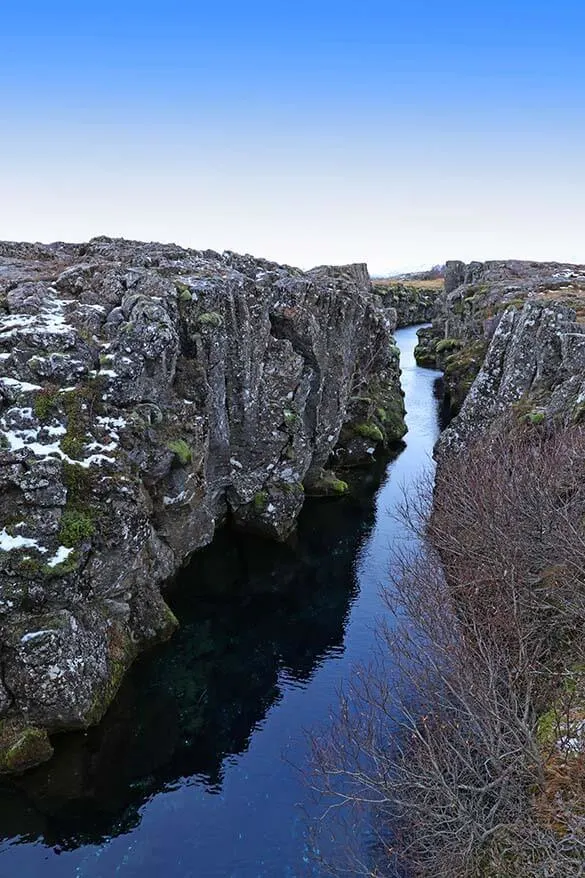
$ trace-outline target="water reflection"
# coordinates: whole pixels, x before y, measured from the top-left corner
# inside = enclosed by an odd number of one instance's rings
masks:
[[[371,529],[375,514],[374,498],[388,461],[380,461],[372,471],[353,475],[352,496],[341,500],[308,502],[300,520],[297,538],[283,546],[228,532],[221,533],[212,546],[197,555],[175,583],[170,600],[182,626],[172,641],[138,662],[101,725],[85,733],[64,735],[55,739],[55,759],[7,785],[0,792],[0,837],[39,842],[66,851],[129,831],[140,823],[142,805],[156,793],[194,782],[204,785],[211,795],[221,790],[226,759],[247,749],[252,732],[260,726],[269,708],[279,701],[283,687],[305,686],[324,659],[342,653],[345,627],[357,587],[353,567],[358,549]]]
[[[138,662],[102,725],[86,734],[66,735],[56,740],[57,758],[0,791],[0,876],[24,878],[107,878],[114,874],[129,878],[272,878],[322,877],[318,859],[313,858],[306,816],[318,817],[305,781],[293,766],[308,767],[309,753],[306,729],[326,725],[338,701],[338,691],[359,663],[371,657],[376,619],[386,611],[379,590],[388,580],[394,549],[409,538],[395,513],[423,470],[432,471],[431,451],[437,436],[442,404],[437,372],[418,368],[415,363],[416,327],[397,331],[409,427],[405,449],[390,465],[383,459],[374,470],[357,474],[351,498],[309,503],[302,516],[297,540],[283,547],[224,532],[210,549],[199,554],[177,583],[171,600],[183,627],[169,644]]]

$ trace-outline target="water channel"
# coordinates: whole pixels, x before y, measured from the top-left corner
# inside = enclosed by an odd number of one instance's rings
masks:
[[[397,331],[409,430],[402,450],[351,477],[351,495],[343,499],[306,501],[295,540],[283,546],[225,531],[183,571],[169,598],[182,626],[171,642],[143,657],[131,672],[102,724],[86,733],[64,735],[55,739],[56,755],[51,762],[0,788],[0,878],[110,878],[279,878],[319,874],[319,867],[311,857],[306,818],[314,806],[301,770],[309,759],[306,730],[326,724],[341,685],[350,677],[353,667],[371,654],[376,620],[384,610],[379,592],[387,577],[396,543],[405,537],[395,510],[423,470],[432,466],[431,451],[439,432],[441,409],[437,387],[440,374],[415,366],[416,326]]]

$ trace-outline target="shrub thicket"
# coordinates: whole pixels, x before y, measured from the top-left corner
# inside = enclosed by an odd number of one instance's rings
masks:
[[[420,552],[398,563],[399,571],[385,591],[391,614],[380,633],[380,656],[371,667],[362,669],[344,697],[334,728],[313,742],[316,772],[312,779],[333,813],[367,810],[376,840],[366,858],[355,851],[343,870],[373,876],[403,874],[428,878],[490,878],[585,875],[585,759],[580,750],[580,729],[585,726],[585,430],[577,428],[551,433],[527,427],[479,442],[465,454],[441,463],[428,515],[430,489],[423,488],[404,513],[419,536]]]

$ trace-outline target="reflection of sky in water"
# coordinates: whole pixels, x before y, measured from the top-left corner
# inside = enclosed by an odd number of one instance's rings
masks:
[[[253,878],[318,874],[317,868],[307,864],[305,812],[312,809],[310,794],[296,767],[306,763],[307,747],[304,730],[326,722],[340,684],[350,676],[352,664],[369,656],[373,640],[372,626],[381,609],[379,592],[403,528],[394,513],[410,483],[433,463],[430,456],[438,431],[437,406],[432,394],[438,373],[416,368],[413,357],[416,329],[398,330],[409,426],[405,450],[388,466],[384,463],[356,476],[351,499],[307,502],[294,544],[281,546],[223,532],[182,574],[172,602],[183,626],[171,643],[144,657],[132,671],[102,725],[86,733],[57,738],[55,760],[22,778],[17,787],[0,794],[0,876],[100,878],[111,875],[176,878]]]

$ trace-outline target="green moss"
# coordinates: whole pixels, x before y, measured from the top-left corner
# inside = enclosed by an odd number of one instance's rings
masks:
[[[49,759],[54,753],[46,731],[31,726],[19,727],[17,723],[6,720],[0,723],[0,773],[13,773],[22,772]]]
[[[436,357],[436,342],[427,338],[425,341],[416,345],[413,351],[415,360],[418,366],[429,368],[437,368]]]
[[[212,326],[218,328],[223,325],[223,319],[221,315],[217,312],[206,312],[199,315],[198,320],[199,323],[205,326]]]
[[[307,485],[307,493],[311,496],[326,497],[337,496],[341,496],[349,492],[349,487],[348,483],[338,478],[334,472],[330,470],[321,470],[318,474],[311,479]]]
[[[160,639],[164,641],[170,638],[175,630],[179,628],[179,622],[175,614],[165,601],[163,603],[164,624],[161,626],[160,633]]]
[[[542,424],[545,420],[545,413],[541,411],[532,411],[525,415],[524,419],[526,423],[536,426]]]
[[[95,530],[93,519],[89,514],[78,509],[65,507],[62,513],[60,523],[59,537],[61,544],[67,547],[73,547],[94,534]]]
[[[178,281],[174,284],[178,293],[180,302],[188,302],[192,301],[192,296],[189,286],[182,282]]]
[[[295,412],[289,409],[284,409],[283,414],[283,418],[285,425],[291,429],[296,427],[300,423],[300,419],[299,415]]]
[[[364,438],[369,439],[374,442],[384,442],[384,435],[378,426],[370,422],[368,422],[359,424],[354,427],[355,433]]]
[[[88,426],[94,415],[101,410],[100,387],[95,383],[79,385],[75,390],[63,396],[61,402],[67,417],[67,431],[61,442],[61,448],[67,456],[74,459],[83,459]]]
[[[575,405],[572,414],[572,420],[573,424],[579,424],[585,422],[585,401]]]
[[[128,634],[117,625],[113,625],[111,630],[108,651],[108,676],[94,697],[93,702],[85,717],[86,725],[92,725],[98,723],[102,718],[116,695],[127,671],[136,656],[137,651]]]
[[[537,740],[542,747],[547,747],[553,744],[556,738],[556,734],[558,727],[558,715],[556,710],[553,708],[540,716],[537,723]]]
[[[455,338],[446,338],[439,341],[436,346],[436,352],[441,353],[463,347],[464,343],[461,339]]]
[[[61,441],[61,449],[69,458],[82,460],[84,456],[84,442],[78,435],[73,435],[68,431]]]
[[[260,513],[264,511],[268,503],[268,493],[265,491],[259,491],[254,495],[253,502],[254,507],[256,512]]]
[[[506,309],[511,306],[517,308],[522,308],[524,305],[526,300],[522,298],[517,298],[506,301],[502,301],[497,304],[496,309],[498,312]]]
[[[276,487],[280,489],[285,493],[290,494],[304,494],[304,485],[300,482],[289,482],[283,481],[277,483]]]
[[[185,466],[191,462],[192,458],[192,452],[190,447],[186,441],[182,439],[177,439],[168,442],[166,447],[171,451],[183,466]]]
[[[85,504],[91,496],[93,488],[93,477],[90,470],[75,464],[63,462],[62,469],[62,473],[63,481],[67,489],[67,499],[68,503],[77,504]]]
[[[79,558],[77,552],[74,551],[68,556],[66,560],[61,563],[54,566],[42,565],[42,574],[47,578],[64,576],[77,570],[79,565]]]
[[[59,389],[53,386],[47,386],[42,388],[35,397],[33,404],[33,409],[36,416],[41,423],[46,422],[52,415],[59,397]]]

